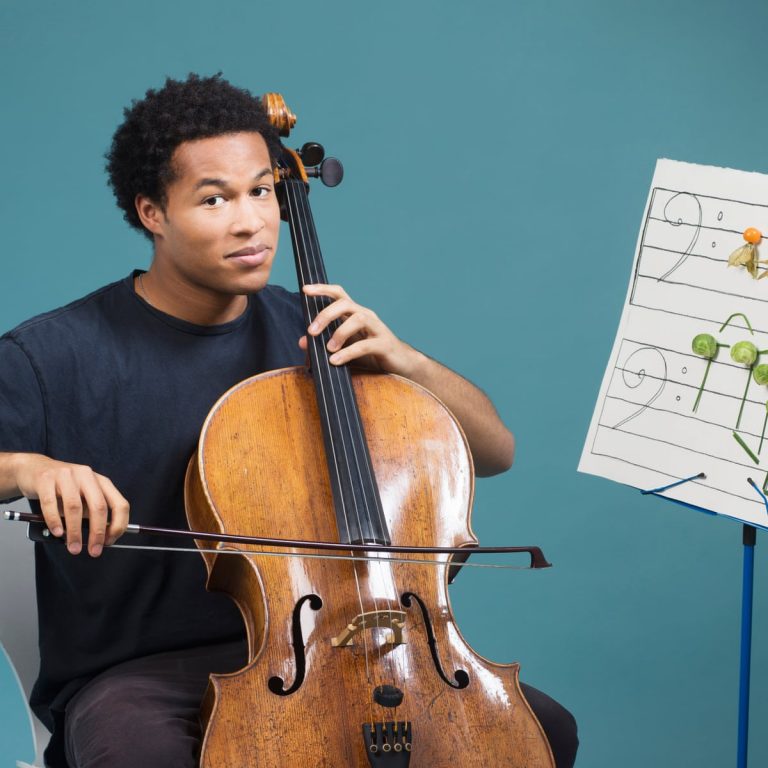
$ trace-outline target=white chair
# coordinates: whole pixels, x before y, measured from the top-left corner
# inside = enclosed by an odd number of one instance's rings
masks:
[[[23,761],[33,761],[35,752],[34,735],[32,719],[26,703],[22,687],[16,671],[0,642],[0,703],[4,715],[0,720],[0,760],[3,765],[15,765],[19,768],[25,768],[30,764]]]
[[[39,661],[33,544],[26,539],[27,524],[5,521],[3,515],[6,509],[18,511],[29,511],[27,501],[22,500],[6,505],[0,505],[0,584],[4,585],[0,593],[0,644],[7,652],[11,667],[15,668],[24,696],[14,700],[13,706],[24,707],[28,713],[30,725],[34,733],[35,753],[35,766],[43,766],[42,755],[49,738],[49,732],[32,713],[27,703],[31,689],[38,672]],[[19,761],[22,756],[7,756]],[[20,767],[26,764],[17,763]]]

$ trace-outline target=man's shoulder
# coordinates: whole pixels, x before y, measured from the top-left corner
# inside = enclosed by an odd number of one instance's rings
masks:
[[[77,322],[83,319],[92,312],[98,312],[103,311],[104,299],[114,293],[119,292],[124,285],[124,278],[99,288],[86,295],[67,304],[32,317],[9,331],[4,335],[17,336],[26,334],[42,327],[43,329],[50,328],[57,324],[69,322]]]
[[[125,287],[126,277],[93,291],[88,294],[65,305],[30,318],[4,334],[0,339],[13,342],[26,351],[42,347],[55,348],[63,343],[86,343],[90,334],[104,327],[104,321],[111,316],[119,314],[119,305],[125,300],[126,294]]]

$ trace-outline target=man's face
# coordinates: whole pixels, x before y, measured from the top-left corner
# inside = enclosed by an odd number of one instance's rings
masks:
[[[265,141],[259,133],[243,132],[185,142],[175,150],[172,160],[175,179],[166,189],[167,203],[164,212],[159,212],[155,219],[155,262],[165,278],[181,283],[184,287],[228,295],[254,293],[267,284],[278,241],[280,219],[270,159]]]

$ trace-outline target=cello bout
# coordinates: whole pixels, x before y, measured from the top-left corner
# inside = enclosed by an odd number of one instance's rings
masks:
[[[207,721],[201,763],[202,768],[241,768],[250,764],[282,768],[360,768],[408,764],[389,761],[410,759],[410,768],[488,768],[555,768],[546,738],[518,685],[518,664],[497,664],[482,658],[466,645],[452,617],[447,591],[448,555],[437,555],[435,565],[278,557],[251,558],[207,554],[211,588],[229,590],[243,614],[251,647],[248,666],[233,674],[212,676],[206,703]],[[305,368],[269,372],[240,383],[214,406],[204,425],[191,484],[208,519],[207,529],[327,541],[338,535],[327,464],[317,447],[320,419],[311,376]],[[468,523],[473,484],[471,463],[462,430],[440,402],[420,386],[391,375],[360,373],[352,378],[392,544],[469,546],[476,542]]]

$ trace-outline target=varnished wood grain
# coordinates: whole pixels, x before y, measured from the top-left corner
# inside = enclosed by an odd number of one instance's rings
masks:
[[[446,584],[447,556],[432,556],[442,566],[315,560],[299,557],[241,558],[206,554],[210,588],[230,592],[240,608],[248,631],[251,652],[248,667],[234,674],[213,676],[204,714],[207,719],[200,765],[206,768],[241,768],[252,765],[289,768],[368,766],[361,725],[372,720],[407,720],[413,723],[412,768],[472,767],[555,768],[544,733],[519,689],[517,664],[499,665],[479,657],[465,642],[452,620]],[[192,527],[251,535],[327,541],[338,539],[312,379],[304,369],[288,369],[252,378],[234,388],[211,410],[187,476],[188,516]],[[466,440],[454,419],[436,399],[420,387],[395,376],[359,374],[354,383],[392,543],[425,546],[462,546],[476,543],[469,522],[474,480]],[[360,613],[390,608],[407,612],[403,645],[387,644],[385,628],[375,628],[355,636],[352,646],[334,648],[330,641]],[[290,624],[295,603],[307,594],[317,594],[324,603],[318,612],[305,605],[301,614],[307,666],[304,684],[290,696],[278,696],[267,689],[267,681],[276,674],[290,685],[296,674]],[[441,659],[449,678],[457,668],[469,672],[470,686],[459,691],[445,683],[435,670],[419,608],[404,608],[400,598],[406,591],[418,594],[429,607]],[[404,690],[404,702],[394,711],[373,703],[372,688],[386,682]]]

